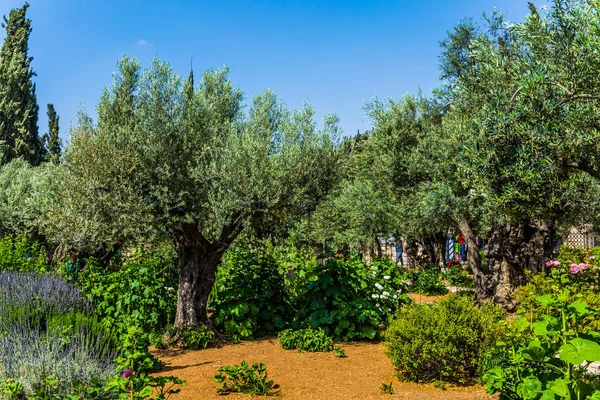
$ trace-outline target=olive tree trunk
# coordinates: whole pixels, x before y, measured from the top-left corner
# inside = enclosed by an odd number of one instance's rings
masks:
[[[481,301],[492,297],[493,293],[490,282],[492,277],[484,271],[482,267],[482,261],[475,234],[471,228],[469,221],[466,218],[462,217],[457,220],[458,227],[464,238],[467,245],[467,261],[470,266],[476,282],[475,295],[477,301]]]
[[[207,315],[207,304],[210,293],[214,284],[218,265],[220,264],[223,253],[209,248],[188,246],[182,247],[178,251],[179,260],[181,265],[179,280],[177,308],[175,321],[175,325],[181,327],[185,326],[203,324],[212,328],[212,324]]]
[[[181,267],[179,279],[177,308],[175,319],[175,326],[182,327],[202,324],[213,329],[213,325],[207,313],[208,299],[215,281],[217,269],[225,252],[238,235],[242,227],[233,224],[224,226],[220,239],[212,244],[200,233],[196,224],[185,224],[176,241],[176,246]]]
[[[528,270],[536,273],[544,270],[546,257],[550,256],[552,249],[552,241],[554,226],[552,222],[545,221],[537,223],[527,222],[512,225],[499,222],[494,222],[488,229],[488,243],[484,254],[489,263],[491,278],[488,284],[488,289],[494,301],[508,310],[515,310],[517,303],[513,296],[518,287],[526,283],[527,277],[525,272]]]

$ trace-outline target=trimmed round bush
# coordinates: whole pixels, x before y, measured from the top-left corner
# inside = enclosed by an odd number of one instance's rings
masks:
[[[396,368],[399,378],[410,381],[421,382],[443,381],[457,383],[468,383],[481,374],[480,364],[484,359],[486,350],[495,344],[503,335],[505,324],[505,313],[498,307],[491,304],[484,304],[481,308],[477,308],[470,299],[463,296],[450,296],[433,305],[420,305],[414,304],[403,307],[385,333],[387,354]]]

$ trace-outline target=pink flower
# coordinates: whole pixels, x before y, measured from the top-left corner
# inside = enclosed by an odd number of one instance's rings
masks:
[[[587,268],[587,264],[583,263],[580,263],[578,267],[579,267],[579,270],[586,270]]]
[[[576,264],[572,264],[570,268],[571,272],[571,273],[575,274],[579,272],[579,266]]]
[[[122,377],[127,378],[130,376],[131,376],[132,373],[130,369],[127,369],[126,371],[122,373]]]
[[[554,262],[552,261],[547,261],[546,264],[547,267],[550,267],[554,265]],[[447,264],[450,265],[450,263]]]

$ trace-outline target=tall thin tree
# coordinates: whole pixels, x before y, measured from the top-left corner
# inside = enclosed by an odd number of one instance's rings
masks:
[[[36,87],[32,80],[35,74],[31,67],[32,58],[28,54],[28,43],[31,32],[31,20],[26,17],[26,12],[30,4],[26,3],[20,8],[11,10],[8,18],[4,17],[1,26],[6,29],[6,37],[0,51],[0,150],[1,160],[4,164],[12,159],[21,157],[35,166],[40,163],[43,157],[43,148],[38,131],[38,116],[39,108],[36,96]]]
[[[43,146],[45,150],[45,155],[47,160],[55,162],[60,158],[61,152],[61,143],[59,135],[59,117],[55,109],[53,104],[47,104],[48,128],[48,133],[45,134],[43,138]]]

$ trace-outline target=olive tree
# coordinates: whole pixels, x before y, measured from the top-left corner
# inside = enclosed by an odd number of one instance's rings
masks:
[[[471,36],[466,44],[466,73],[455,74],[452,83],[451,112],[462,115],[457,135],[464,144],[460,166],[465,178],[470,181],[475,192],[480,193],[494,222],[488,231],[489,241],[486,254],[493,277],[489,286],[491,296],[508,307],[516,305],[509,297],[517,286],[526,282],[525,270],[543,271],[545,258],[549,256],[556,225],[592,217],[594,202],[587,201],[597,185],[599,129],[598,97],[599,91],[597,50],[600,38],[597,27],[600,22],[598,3],[593,1],[556,0],[548,11],[538,10],[530,4],[530,12],[523,23],[506,23],[498,13],[491,16],[488,30]]]
[[[227,68],[205,72],[199,84],[194,86],[192,78],[186,80],[176,75],[166,63],[155,60],[151,68],[142,70],[137,61],[125,57],[119,62],[113,85],[105,90],[98,104],[98,120],[96,124],[83,112],[64,153],[65,164],[61,171],[59,194],[51,207],[50,218],[54,223],[53,234],[60,241],[82,249],[111,248],[162,239],[172,240],[176,247],[181,265],[175,325],[211,324],[206,312],[207,300],[215,279],[215,274],[224,253],[245,227],[259,219],[303,214],[313,209],[330,187],[337,161],[334,155],[337,117],[326,116],[322,131],[316,128],[313,111],[308,105],[296,111],[288,111],[270,90],[254,97],[248,111],[244,112],[244,94],[229,81]]]

